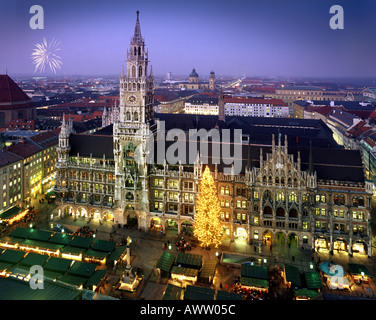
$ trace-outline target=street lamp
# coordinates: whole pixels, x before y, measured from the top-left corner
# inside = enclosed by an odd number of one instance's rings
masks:
[[[172,248],[171,244],[169,244],[168,247],[169,250],[173,249]]]

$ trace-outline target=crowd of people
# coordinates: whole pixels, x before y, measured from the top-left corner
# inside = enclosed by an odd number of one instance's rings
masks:
[[[186,251],[190,251],[191,250],[191,246],[182,236],[181,239],[176,242],[175,244],[177,248],[177,250],[183,253]]]
[[[75,235],[79,235],[77,236],[87,237],[91,238],[96,232],[96,230],[92,230],[86,225],[81,228],[77,229],[77,231],[72,234]]]
[[[259,289],[245,288],[238,283],[235,283],[231,289],[230,292],[233,292],[238,294],[242,294],[244,299],[247,300],[265,300],[267,297],[267,291]]]

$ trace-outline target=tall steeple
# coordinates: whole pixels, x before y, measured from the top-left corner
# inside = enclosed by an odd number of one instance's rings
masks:
[[[143,42],[142,35],[141,36],[141,31],[139,19],[139,11],[136,11],[137,16],[135,28],[134,35],[132,39],[132,44],[140,43]]]

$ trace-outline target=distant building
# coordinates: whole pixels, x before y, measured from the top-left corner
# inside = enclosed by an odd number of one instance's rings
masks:
[[[179,83],[179,88],[183,89],[200,90],[210,90],[214,91],[216,87],[216,80],[214,71],[211,71],[209,77],[209,82],[200,82],[199,80],[199,76],[195,69],[193,68],[192,72],[190,73],[188,82],[183,82]]]
[[[267,99],[257,98],[253,99],[241,98],[236,98],[224,97],[224,112],[226,116],[265,117],[289,117],[289,109],[286,103],[279,99]],[[212,97],[202,95],[198,96],[195,96],[187,100],[185,104],[185,113],[190,114],[213,115],[218,115],[218,103],[219,101],[217,97]]]
[[[34,105],[32,101],[28,95],[7,75],[0,75],[0,128],[4,127],[13,120],[20,119],[36,119],[36,110]]]
[[[274,93],[266,93],[265,96],[266,97],[281,99],[286,102],[289,108],[289,112],[291,116],[294,115],[293,102],[299,100],[311,100],[330,101],[345,100],[345,94],[339,93],[338,94],[326,93],[324,89],[318,87],[310,86],[295,86],[293,87],[288,87],[276,88]]]
[[[373,98],[371,99],[376,99],[376,88],[372,87],[371,88],[367,88],[362,91],[362,95],[366,97]]]

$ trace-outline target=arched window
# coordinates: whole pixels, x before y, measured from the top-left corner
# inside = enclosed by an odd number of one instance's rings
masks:
[[[285,200],[284,195],[285,194],[281,191],[278,191],[277,193],[276,200],[279,201],[283,201]]]
[[[276,211],[276,216],[279,217],[284,217],[285,215],[285,211],[282,207],[278,207]]]
[[[136,77],[136,67],[134,66],[132,66],[132,77]]]
[[[272,196],[271,191],[267,190],[264,192],[264,201],[268,200],[269,201],[271,202],[272,200]]]
[[[276,177],[275,182],[277,184],[279,184],[279,179],[280,178]]]
[[[297,202],[297,195],[293,192],[292,191],[289,195],[289,202]]]
[[[336,193],[333,197],[333,202],[335,205],[339,205],[339,197]]]
[[[352,199],[352,205],[355,207],[359,206],[358,205],[358,198],[354,196]]]
[[[358,199],[358,205],[360,206],[364,206],[365,202],[364,203],[364,199],[361,195]]]
[[[138,47],[138,55],[141,55],[141,47]]]
[[[296,209],[295,210],[294,208],[290,210],[289,213],[289,217],[292,218],[296,218],[298,217],[298,213]]]
[[[268,206],[265,206],[263,212],[264,215],[272,215],[272,208]]]
[[[138,55],[137,54],[137,49],[138,48],[134,47],[134,56]]]
[[[345,205],[345,199],[344,195],[340,195],[339,198],[339,204],[341,205]]]
[[[139,66],[139,77],[142,77],[142,66]]]
[[[136,112],[134,112],[134,121],[138,121],[138,113]]]
[[[126,121],[130,121],[131,120],[131,116],[130,112],[127,111],[126,114]]]

